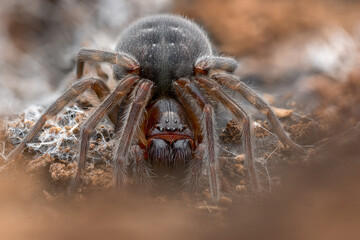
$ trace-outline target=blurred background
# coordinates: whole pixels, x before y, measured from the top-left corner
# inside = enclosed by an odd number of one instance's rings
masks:
[[[88,209],[77,206],[76,211],[66,205],[44,206],[38,202],[28,208],[29,199],[38,193],[39,189],[24,191],[28,185],[20,181],[15,184],[25,185],[20,193],[8,182],[1,182],[0,211],[7,217],[0,217],[0,231],[2,239],[58,239],[62,237],[81,239],[95,239],[102,238],[83,226],[84,220],[90,226],[96,226],[104,232],[127,239],[137,239],[145,237],[149,239],[217,239],[238,236],[260,239],[360,239],[359,172],[360,153],[358,148],[360,134],[360,1],[351,0],[140,0],[22,0],[0,0],[0,117],[15,115],[34,104],[48,104],[66,88],[66,84],[74,78],[74,57],[81,46],[112,50],[121,31],[132,22],[144,16],[162,13],[173,13],[188,17],[204,28],[218,53],[236,58],[240,62],[236,73],[262,94],[275,107],[293,109],[300,115],[313,119],[319,125],[320,137],[308,130],[304,139],[295,139],[302,144],[312,143],[320,146],[309,152],[305,164],[296,164],[284,174],[284,186],[269,199],[258,201],[244,201],[243,206],[232,206],[233,211],[213,212],[208,209],[201,213],[180,205],[167,205],[160,201],[150,209],[136,204],[149,204],[141,202],[122,202],[126,207],[119,206],[118,202],[109,201],[108,206],[86,213]],[[55,222],[34,226],[33,219],[37,222],[51,219]],[[104,205],[99,199],[92,201],[91,206]],[[55,231],[53,235],[42,235],[44,229]],[[75,220],[73,224],[68,224],[69,219]],[[67,227],[58,229],[63,224]],[[21,234],[16,233],[20,228]],[[100,216],[98,220],[93,216]]]
[[[5,1],[1,0],[0,21],[0,102],[0,114],[17,113],[33,103],[46,101],[49,95],[59,88],[74,67],[74,57],[81,46],[112,50],[121,31],[131,22],[146,15],[162,13],[176,13],[192,19],[203,27],[207,32],[217,50],[222,54],[236,57],[240,63],[238,74],[249,79],[254,84],[270,84],[266,91],[280,88],[277,84],[291,84],[290,88],[299,78],[304,83],[310,82],[309,76],[319,72],[336,81],[343,81],[359,62],[358,52],[360,37],[359,9],[360,5],[359,1],[321,0],[304,0],[300,1],[282,0],[267,1],[261,0],[207,0],[182,1],[168,0],[94,0],[87,1],[53,0],[33,0],[30,5],[26,0]],[[296,89],[306,91],[306,83]]]

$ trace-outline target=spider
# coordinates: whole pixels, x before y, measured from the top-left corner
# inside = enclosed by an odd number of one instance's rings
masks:
[[[70,102],[87,90],[92,89],[102,102],[82,125],[81,129],[77,169],[69,190],[74,192],[79,184],[85,167],[90,134],[101,119],[107,115],[114,124],[116,133],[116,144],[113,156],[115,183],[116,189],[124,189],[127,182],[127,166],[131,160],[136,164],[137,177],[145,179],[149,176],[148,165],[164,164],[172,166],[185,163],[187,167],[187,184],[193,188],[198,186],[200,178],[205,171],[208,176],[212,201],[218,201],[220,193],[218,153],[219,149],[216,133],[215,110],[218,101],[235,116],[243,125],[242,131],[246,165],[253,192],[259,192],[261,188],[254,164],[251,119],[247,112],[222,90],[227,87],[239,93],[260,112],[266,115],[272,127],[273,132],[278,136],[282,143],[294,149],[302,151],[302,147],[293,142],[285,133],[270,106],[256,93],[233,74],[238,64],[236,59],[214,55],[210,42],[204,31],[193,22],[180,16],[166,15],[145,17],[137,21],[124,30],[120,37],[114,52],[84,48],[80,50],[77,56],[76,75],[78,80],[46,110],[25,138],[6,158],[10,161],[23,151],[27,143],[31,141],[41,129],[47,119],[55,116]],[[92,77],[83,77],[84,66],[87,61],[103,62],[112,64],[117,85],[112,92],[103,80]],[[121,111],[125,105],[126,111]]]

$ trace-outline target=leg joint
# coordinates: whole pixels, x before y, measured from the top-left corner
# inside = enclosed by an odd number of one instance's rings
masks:
[[[81,135],[82,137],[87,136],[93,131],[91,131],[92,129],[88,126],[90,125],[85,122],[86,123],[82,126],[81,131]]]

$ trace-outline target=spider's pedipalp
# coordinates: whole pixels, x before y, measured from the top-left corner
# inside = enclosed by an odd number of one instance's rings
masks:
[[[140,66],[136,59],[125,53],[119,52],[114,52],[92,49],[84,48],[79,51],[77,58],[76,74],[78,79],[82,77],[84,69],[84,65],[86,61],[107,62],[105,63],[115,64],[124,68],[132,73],[137,74],[139,73]]]
[[[243,131],[242,135],[244,139],[243,143],[245,151],[245,160],[249,175],[252,186],[254,192],[258,192],[261,190],[260,185],[255,166],[254,158],[253,153],[252,134],[251,121],[251,117],[235,102],[222,91],[217,83],[209,78],[205,77],[196,77],[195,81],[203,88],[208,92],[210,96],[216,99],[222,103],[224,107],[231,111],[236,118],[241,121],[243,127]]]
[[[204,95],[189,79],[184,78],[178,80],[174,82],[175,89],[182,89],[192,97],[203,110],[202,123],[203,129],[202,133],[203,137],[203,159],[206,161],[207,169],[209,176],[209,182],[211,195],[214,202],[218,201],[220,196],[219,175],[219,169],[218,156],[215,126],[215,120],[213,108],[209,102]],[[188,177],[192,183],[200,178],[196,175]],[[193,171],[190,171],[190,174],[198,174],[202,172],[195,168]]]
[[[135,84],[139,80],[139,76],[129,75],[129,76],[120,81],[114,91],[101,103],[90,117],[86,121],[83,125],[81,129],[80,144],[80,149],[78,159],[78,164],[76,173],[74,178],[71,184],[69,189],[69,193],[73,193],[76,189],[78,184],[79,184],[80,178],[85,167],[87,153],[89,141],[89,137],[92,131],[104,116],[111,111],[111,109],[121,102],[126,94],[131,90],[131,86]]]
[[[28,134],[18,146],[7,156],[7,160],[10,161],[12,160],[20,153],[25,149],[27,143],[31,141],[41,129],[45,123],[47,119],[53,117],[59,113],[68,103],[84,92],[89,89],[93,89],[99,98],[101,99],[109,93],[109,90],[105,83],[99,79],[93,78],[86,78],[78,82],[73,85],[64,93],[52,104],[50,106],[42,115],[38,120],[35,125]]]
[[[284,144],[299,152],[304,152],[305,150],[300,146],[291,140],[286,134],[281,126],[279,121],[271,108],[269,104],[268,104],[254,91],[249,87],[234,76],[230,74],[221,73],[212,75],[213,78],[229,88],[234,90],[238,92],[250,103],[257,109],[262,113],[267,116],[274,132],[279,138],[283,144]]]
[[[116,140],[116,148],[114,154],[115,174],[115,178],[116,188],[119,189],[123,188],[126,184],[127,177],[126,174],[126,169],[129,151],[134,135],[138,128],[145,109],[151,97],[152,93],[152,89],[154,84],[149,80],[143,79],[141,83],[137,87],[134,91],[134,98],[129,108],[124,120],[123,127],[121,131]]]

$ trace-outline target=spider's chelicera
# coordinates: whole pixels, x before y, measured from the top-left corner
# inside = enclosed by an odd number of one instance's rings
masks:
[[[267,116],[274,132],[284,144],[299,150],[303,149],[296,144],[286,135],[274,113],[264,100],[236,77],[233,73],[237,66],[237,62],[231,58],[214,55],[206,34],[193,22],[178,16],[162,15],[144,18],[132,24],[121,35],[115,51],[111,52],[91,49],[81,49],[78,54],[76,74],[79,80],[74,84],[47,109],[26,137],[9,155],[7,159],[10,160],[23,151],[27,142],[31,141],[41,129],[46,120],[56,115],[71,101],[89,89],[93,89],[102,102],[84,123],[81,129],[80,146],[77,171],[69,190],[74,191],[79,184],[85,165],[89,141],[89,135],[102,118],[107,115],[115,125],[116,135],[116,145],[113,156],[116,187],[121,189],[125,187],[127,180],[126,167],[131,160],[136,163],[137,177],[145,179],[150,176],[148,166],[163,163],[168,165],[187,164],[187,184],[193,188],[198,187],[200,176],[207,171],[212,199],[216,202],[220,197],[218,151],[213,102],[221,102],[243,125],[243,141],[245,152],[245,160],[253,190],[260,191],[259,181],[254,166],[251,123],[251,119],[248,113],[224,92],[221,88],[229,88],[235,90],[260,111]],[[84,65],[86,61],[106,62],[112,64],[117,85],[111,92],[105,82],[97,78],[83,78]],[[118,113],[121,105],[128,109],[122,115]]]

